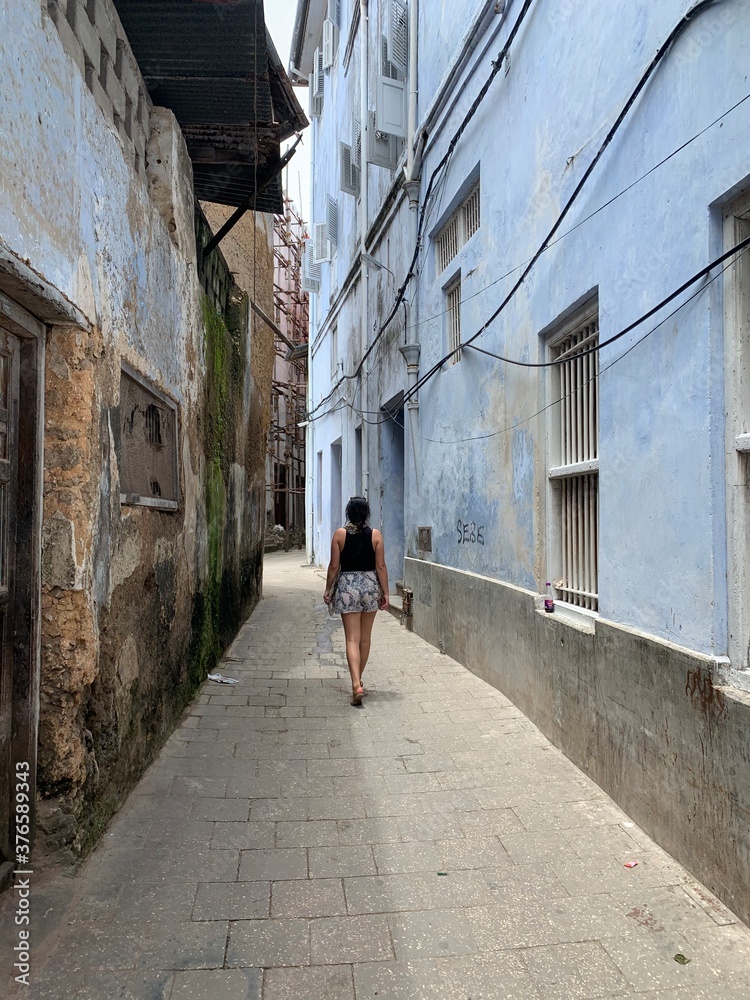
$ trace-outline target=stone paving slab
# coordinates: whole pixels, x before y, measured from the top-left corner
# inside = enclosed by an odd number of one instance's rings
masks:
[[[224,658],[221,671],[240,680],[231,689],[208,681],[81,871],[41,879],[34,892],[35,934],[33,988],[6,994],[42,1000],[580,1000],[609,997],[649,1000],[746,1000],[750,995],[750,930],[648,837],[603,792],[547,741],[506,697],[404,629],[389,615],[378,616],[362,707],[350,707],[342,626],[324,612],[321,571],[300,565],[300,553],[278,553],[266,558],[265,596]],[[12,964],[5,932],[0,942],[4,973]],[[0,908],[3,925],[12,918],[8,896]]]

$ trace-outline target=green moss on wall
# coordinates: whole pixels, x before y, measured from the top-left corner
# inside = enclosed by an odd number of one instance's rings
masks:
[[[205,405],[205,450],[206,460],[205,499],[208,558],[208,573],[194,601],[192,637],[190,656],[190,687],[192,692],[220,658],[226,638],[240,623],[241,607],[229,606],[222,599],[222,581],[232,568],[225,566],[224,543],[228,512],[227,507],[228,479],[232,463],[243,459],[234,453],[237,436],[237,422],[243,418],[243,402],[246,360],[246,329],[230,331],[223,317],[214,310],[206,297],[203,306],[206,370]],[[233,310],[234,315],[242,314],[242,309]]]

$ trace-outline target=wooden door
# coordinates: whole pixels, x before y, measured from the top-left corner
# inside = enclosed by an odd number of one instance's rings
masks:
[[[11,746],[13,715],[13,653],[15,632],[13,611],[16,538],[15,518],[17,505],[20,344],[18,338],[0,328],[0,863],[10,859],[10,830],[14,764],[11,758]]]

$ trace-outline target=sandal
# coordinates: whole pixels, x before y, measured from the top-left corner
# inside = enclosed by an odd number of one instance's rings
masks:
[[[350,704],[354,706],[360,705],[364,694],[364,690],[360,683],[359,687],[353,688],[353,692],[352,697]]]

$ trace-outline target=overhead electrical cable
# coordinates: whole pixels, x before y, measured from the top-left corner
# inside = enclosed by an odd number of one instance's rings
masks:
[[[336,388],[346,380],[357,379],[366,360],[397,313],[405,294],[409,283],[414,276],[421,245],[425,218],[436,179],[450,159],[457,144],[485,97],[492,83],[504,64],[510,49],[523,23],[534,0],[525,0],[523,7],[508,37],[497,58],[492,64],[492,69],[481,89],[452,138],[446,152],[432,172],[421,209],[416,244],[406,277],[397,292],[394,303],[353,373],[343,375],[338,381],[332,392],[311,411],[311,415],[331,397]]]
[[[551,241],[545,249],[545,253],[603,211],[634,188],[641,182],[673,158],[750,99],[750,94],[747,94],[706,126],[689,138],[625,187],[602,204]],[[531,257],[522,262],[492,281],[478,289],[470,295],[462,296],[462,304],[479,296],[515,273],[531,261]],[[407,330],[418,329],[448,314],[449,310],[445,309],[432,314],[416,323],[407,326]]]
[[[557,232],[640,94],[668,51],[694,18],[704,11],[724,0],[701,0],[693,5],[673,29],[660,47],[646,70],[642,75],[583,175],[573,191],[551,229],[513,286],[499,305],[476,332],[463,346],[468,346],[486,331],[489,325],[502,313],[524,283],[526,278]],[[439,371],[443,364],[455,354],[457,349],[453,349],[437,363],[412,386],[405,395],[405,400],[413,397],[417,391]]]
[[[648,311],[616,334],[595,346],[581,350],[573,349],[554,359],[544,362],[526,362],[504,356],[473,346],[470,340],[458,346],[456,351],[469,347],[471,349],[493,358],[514,366],[534,369],[554,367],[564,364],[573,357],[578,359],[600,351],[623,337],[654,315],[685,291],[708,274],[717,266],[750,246],[750,237],[748,237],[718,257],[695,274]]]
[[[560,234],[546,246],[545,252],[553,247],[615,202],[700,137],[750,99],[750,93],[742,98],[715,119],[676,148],[621,190],[610,198],[588,215],[581,219],[567,230]],[[468,302],[487,291],[525,266],[532,258],[528,258],[505,273],[462,299],[462,303]],[[443,310],[407,327],[407,330],[413,330],[428,324],[447,314],[448,310]],[[316,406],[314,413],[332,397],[341,383],[339,381],[333,388]],[[495,357],[499,357],[472,345],[471,349]],[[385,354],[381,354],[375,364],[380,365],[384,359]],[[375,369],[368,371],[367,378],[371,376]]]
[[[643,88],[671,46],[696,16],[724,0],[701,0],[689,9],[664,42],[640,80],[542,245],[532,257],[478,291],[475,296],[524,267],[523,273],[501,304],[483,325],[464,346],[468,346],[479,337],[506,307],[523,283],[535,264],[543,253],[614,202],[750,98],[747,95],[617,194],[555,239],[555,235],[593,170]],[[309,412],[308,420],[332,398],[339,386],[348,379],[357,378],[365,361],[394,317],[403,298],[409,282],[413,276],[421,244],[424,219],[436,177],[448,161],[458,140],[476,111],[492,81],[502,65],[533,0],[527,0],[498,58],[493,64],[492,72],[450,143],[446,153],[433,171],[421,210],[417,242],[408,273],[397,294],[395,303],[354,372],[341,377],[328,394]],[[456,351],[451,351],[409,389],[405,399],[411,398],[442,366]],[[433,316],[419,324],[429,323]]]
[[[580,386],[552,401],[528,416],[514,420],[513,424],[488,433],[457,439],[447,440],[429,438],[415,431],[416,436],[429,443],[444,445],[457,445],[490,439],[509,432],[539,416],[567,399],[571,399],[582,387],[595,381],[621,361],[649,337],[689,304],[701,295],[734,264],[735,260],[729,260],[706,284],[697,289],[687,298],[676,306],[671,312],[643,334],[620,355],[599,370],[599,372],[583,382]],[[395,414],[385,411],[388,415],[385,419],[391,419],[398,423]],[[750,247],[746,246],[738,253],[738,257],[750,251]]]

